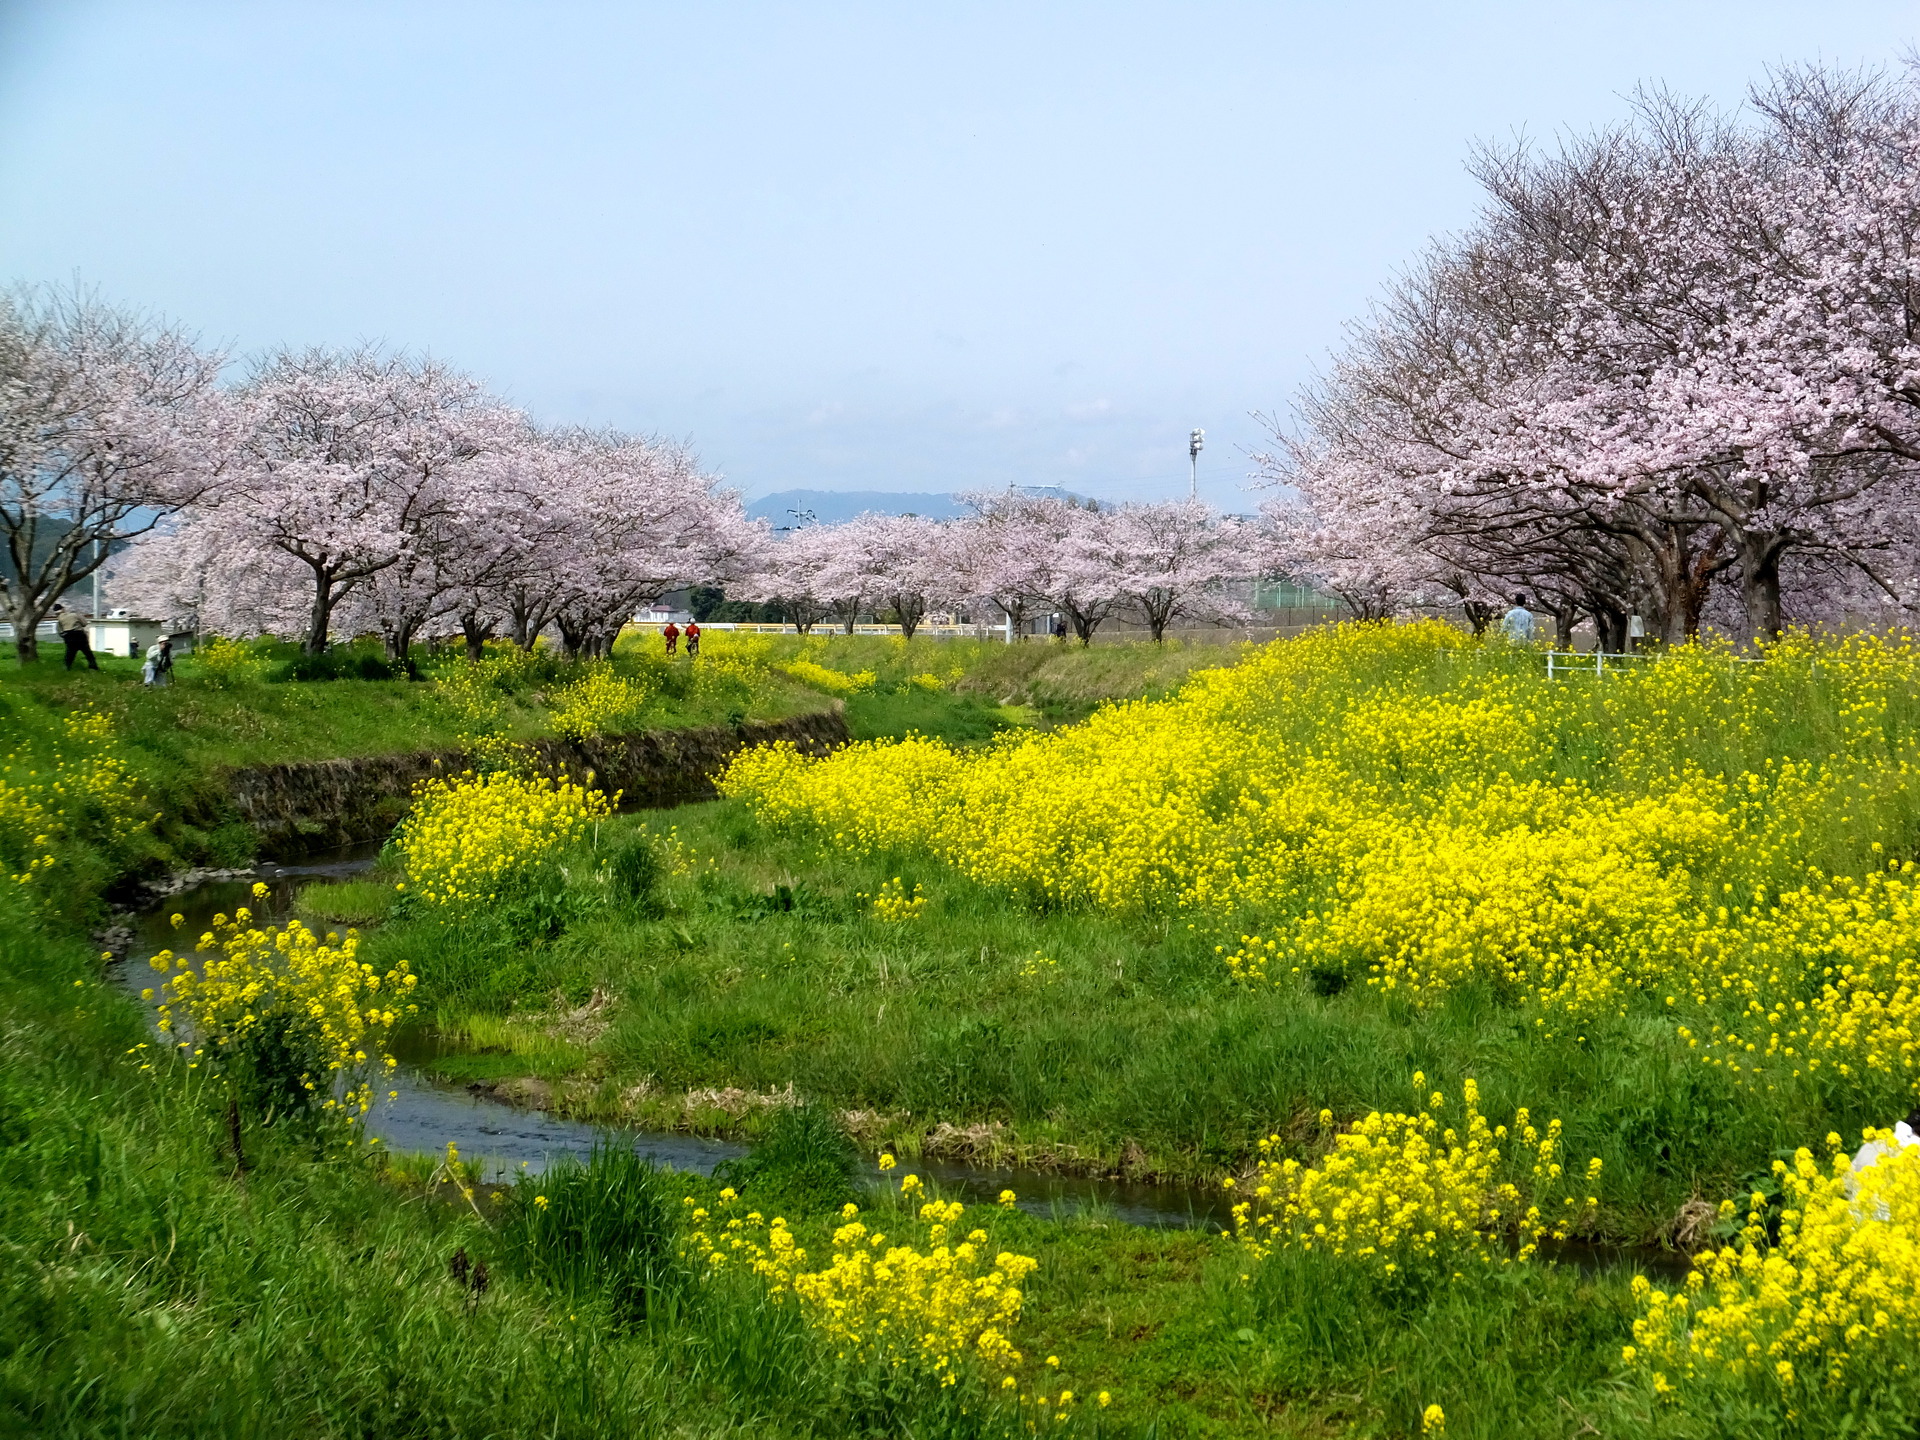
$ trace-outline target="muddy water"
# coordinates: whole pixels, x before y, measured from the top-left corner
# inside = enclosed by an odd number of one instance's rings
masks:
[[[384,1088],[398,1093],[368,1115],[369,1132],[396,1151],[442,1152],[451,1141],[490,1178],[524,1171],[537,1173],[559,1156],[586,1156],[594,1146],[612,1140],[631,1145],[664,1166],[705,1175],[723,1161],[745,1155],[747,1146],[711,1138],[586,1123],[515,1107],[437,1080],[405,1063]],[[952,1197],[974,1202],[993,1201],[1004,1189],[1014,1190],[1021,1208],[1036,1214],[1113,1221],[1143,1226],[1220,1229],[1230,1218],[1221,1193],[1195,1187],[1146,1185],[945,1161],[912,1161],[909,1167]],[[380,848],[377,842],[286,866],[267,862],[245,877],[210,880],[154,903],[129,921],[136,935],[124,962],[111,967],[116,980],[135,994],[161,983],[147,961],[161,949],[187,950],[218,916],[249,906],[257,923],[280,923],[291,914],[297,892],[308,883],[352,877],[370,867]],[[269,886],[264,899],[252,897],[255,882]]]

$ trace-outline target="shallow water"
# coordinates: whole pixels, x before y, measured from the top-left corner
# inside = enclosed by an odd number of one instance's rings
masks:
[[[723,1161],[746,1155],[748,1146],[713,1138],[583,1122],[513,1106],[461,1086],[436,1080],[407,1063],[381,1089],[397,1093],[378,1102],[368,1117],[368,1132],[394,1150],[441,1153],[450,1142],[489,1179],[540,1171],[560,1156],[586,1157],[596,1144],[618,1141],[670,1168],[706,1175]],[[1221,1228],[1229,1217],[1222,1195],[1195,1187],[1145,1185],[947,1161],[910,1161],[905,1165],[954,1198],[990,1203],[1005,1189],[1015,1190],[1020,1207],[1033,1213],[1148,1226]],[[280,924],[291,914],[298,890],[315,881],[347,878],[371,868],[381,846],[375,842],[293,864],[265,863],[247,877],[211,880],[161,900],[129,919],[136,936],[123,963],[112,967],[117,981],[136,994],[161,982],[147,962],[162,949],[188,951],[217,917],[248,906],[257,924]],[[417,1041],[402,1050],[428,1057],[434,1046]],[[251,894],[256,881],[270,887],[265,898]]]
[[[712,1138],[577,1121],[513,1106],[457,1085],[437,1081],[405,1063],[383,1087],[396,1097],[378,1102],[368,1118],[369,1132],[395,1151],[442,1153],[450,1142],[489,1179],[538,1172],[563,1155],[584,1158],[597,1144],[628,1143],[663,1166],[707,1176],[721,1162],[746,1155],[748,1146]],[[1006,1188],[1015,1191],[1019,1208],[1037,1215],[1150,1227],[1224,1229],[1231,1219],[1225,1192],[1194,1186],[1141,1184],[940,1160],[902,1161],[902,1169],[919,1173],[946,1195],[971,1202],[992,1202]],[[211,881],[158,902],[129,922],[137,934],[124,963],[111,967],[120,983],[135,993],[160,982],[146,961],[162,948],[189,949],[217,915],[247,904],[258,923],[280,923],[290,915],[298,889],[314,881],[346,878],[370,868],[380,848],[376,842],[289,865],[265,863],[251,877]],[[1685,1256],[1666,1251],[1571,1245],[1557,1248],[1556,1258],[1588,1271],[1637,1270],[1664,1281],[1679,1277],[1689,1266]],[[269,886],[269,895],[256,902],[250,891],[256,879]],[[433,1042],[415,1037],[414,1054],[431,1055]],[[178,912],[184,919],[176,930],[169,917]]]

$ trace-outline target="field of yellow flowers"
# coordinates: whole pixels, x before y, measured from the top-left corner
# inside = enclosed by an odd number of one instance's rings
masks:
[[[1381,1101],[1384,1084],[1352,1085],[1355,1031],[1406,1064],[1445,1057],[1447,1078],[1473,1091],[1476,1073],[1509,1103],[1552,1102],[1594,1155],[1581,1196],[1558,1195],[1549,1211],[1495,1178],[1485,1123],[1472,1111],[1459,1144],[1432,1119],[1379,1111],[1337,1122],[1324,1166],[1301,1131],[1266,1136],[1238,1218],[1250,1255],[1276,1248],[1430,1261],[1446,1231],[1512,1235],[1521,1255],[1542,1235],[1597,1234],[1685,1243],[1747,1225],[1677,1289],[1641,1280],[1626,1372],[1671,1410],[1749,1404],[1815,1434],[1905,1368],[1885,1357],[1920,1342],[1905,1296],[1920,1291],[1920,1260],[1899,1219],[1920,1197],[1902,1159],[1875,1186],[1822,1178],[1804,1148],[1824,1135],[1841,1163],[1920,1099],[1920,955],[1916,954],[1920,656],[1906,636],[1791,637],[1757,660],[1705,647],[1676,651],[1612,675],[1546,678],[1537,656],[1429,624],[1325,631],[1198,677],[1173,698],[1114,705],[1074,728],[964,750],[922,736],[855,746],[823,761],[769,749],[737,760],[724,786],[771,836],[1015,905],[1042,931],[1189,937],[1132,948],[1142,970],[1212,952],[1214,1025],[1163,1007],[1187,1060],[1186,1090],[1209,1092],[1210,1110],[1166,1127],[1182,1100],[1127,1085],[1143,1032],[1106,1007],[1136,1048],[1091,1059],[1099,1082],[1025,1075],[967,1115],[1050,1141],[1036,1114],[1079,1114],[1081,1141],[1231,1136],[1249,1103],[1291,1117],[1331,1099]],[[1010,1023],[982,1018],[968,1038],[1005,1046]],[[1128,1092],[1130,1114],[1084,1102]],[[1247,1052],[1263,1048],[1271,1068],[1256,1079]]]
[[[1346,627],[1271,648],[1245,665],[1201,677],[1171,701],[1114,706],[1066,733],[1020,736],[972,753],[924,739],[856,746],[821,761],[770,748],[737,760],[724,785],[768,825],[869,854],[920,853],[1026,906],[1180,918],[1218,934],[1221,963],[1245,986],[1364,986],[1385,1001],[1431,1009],[1463,989],[1480,991],[1546,1036],[1569,1037],[1596,1020],[1656,1016],[1707,1063],[1761,1093],[1846,1094],[1905,1110],[1920,1079],[1920,957],[1914,948],[1915,840],[1920,823],[1920,658],[1906,639],[1787,640],[1758,665],[1707,650],[1685,649],[1618,678],[1543,680],[1532,655],[1471,645],[1447,626]]]

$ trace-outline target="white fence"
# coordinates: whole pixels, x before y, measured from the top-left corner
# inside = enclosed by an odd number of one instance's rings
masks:
[[[1619,674],[1648,663],[1658,657],[1652,654],[1635,653],[1575,652],[1548,650],[1546,654],[1547,674],[1550,679],[1565,675],[1584,674],[1602,677],[1608,673]],[[1763,663],[1765,656],[1725,655],[1724,659],[1734,663],[1755,664]]]
[[[1617,673],[1647,662],[1652,656],[1640,654],[1610,654],[1596,649],[1590,652],[1571,652],[1552,650],[1546,652],[1547,675],[1549,679],[1568,674],[1590,674],[1598,677],[1603,676],[1610,667]]]

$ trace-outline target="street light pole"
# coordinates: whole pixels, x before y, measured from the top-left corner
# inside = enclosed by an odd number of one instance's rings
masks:
[[[1197,499],[1197,458],[1204,445],[1204,430],[1195,427],[1190,433],[1190,499]]]

